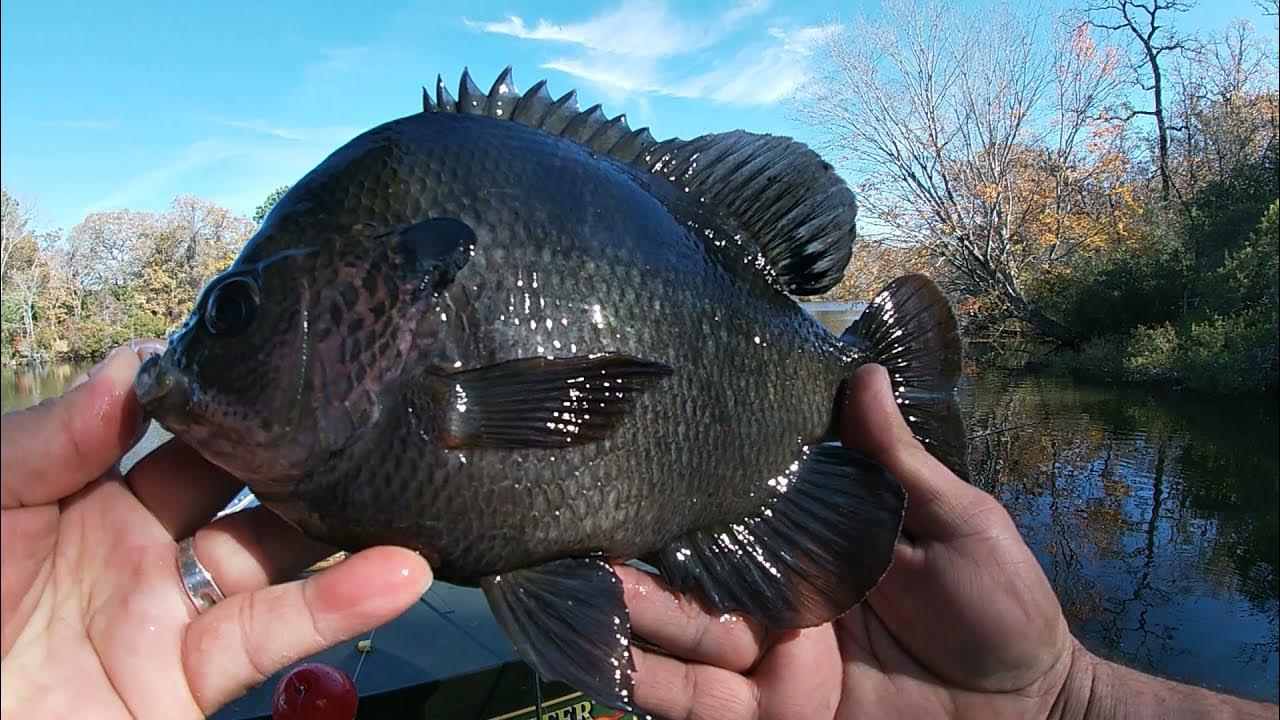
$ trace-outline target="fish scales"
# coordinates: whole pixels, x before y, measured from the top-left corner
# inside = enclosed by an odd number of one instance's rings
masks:
[[[628,558],[646,553],[687,528],[745,514],[773,493],[767,482],[790,467],[802,445],[821,437],[829,425],[831,400],[846,373],[846,352],[803,310],[770,287],[763,273],[741,257],[755,251],[741,239],[719,248],[713,238],[739,235],[730,222],[631,169],[520,125],[457,116],[427,117],[457,125],[446,129],[409,127],[396,141],[407,159],[443,154],[438,142],[470,148],[456,168],[486,167],[485,191],[462,203],[426,209],[426,214],[457,216],[483,236],[503,238],[502,246],[485,246],[443,294],[441,314],[422,319],[437,340],[419,362],[423,368],[488,365],[510,358],[614,352],[658,358],[679,369],[661,393],[644,395],[619,431],[602,442],[514,457],[506,448],[449,449],[434,441],[431,400],[409,394],[393,399],[363,443],[302,480],[295,492],[316,519],[293,518],[325,537],[323,517],[339,517],[381,541],[409,545],[437,558],[436,573],[443,580],[461,582],[558,556],[595,552]],[[408,195],[427,195],[432,182],[452,182],[448,169],[436,181],[408,166],[403,171]],[[527,236],[549,227],[578,228],[558,236]],[[557,167],[555,184],[539,182],[547,165]],[[602,219],[623,212],[631,222],[619,226]],[[520,194],[525,210],[513,211],[509,197]],[[436,468],[425,483],[416,468]],[[546,144],[546,153],[528,153],[529,145]],[[462,527],[438,520],[470,518]],[[520,148],[536,162],[521,162]]]
[[[831,444],[844,378],[865,361],[887,365],[907,421],[929,450],[962,475],[966,471],[962,424],[953,402],[960,355],[954,317],[937,287],[921,276],[904,276],[885,289],[843,337],[831,335],[788,296],[822,292],[838,280],[853,246],[854,197],[821,158],[789,139],[738,132],[659,142],[594,108],[578,115],[571,95],[553,102],[542,84],[520,97],[507,71],[486,97],[465,74],[456,103],[438,83],[437,102],[424,92],[424,112],[374,128],[341,148],[289,190],[229,269],[211,282],[163,357],[146,362],[136,383],[143,407],[205,456],[245,480],[267,506],[315,537],[352,550],[378,544],[400,544],[425,554],[439,579],[482,586],[515,648],[539,671],[621,706],[632,706],[627,632],[619,582],[603,559],[645,558],[678,590],[699,594],[715,609],[748,613],[772,628],[802,627],[830,620],[861,600],[889,566],[905,495],[881,467]]]

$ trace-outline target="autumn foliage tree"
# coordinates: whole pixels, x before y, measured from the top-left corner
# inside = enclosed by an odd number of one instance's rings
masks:
[[[1080,252],[1091,252],[1111,236],[1099,226],[1125,223],[1130,213],[1123,158],[1112,153],[1106,111],[1118,87],[1116,52],[1095,42],[1086,26],[1064,24],[1045,15],[1010,6],[981,8],[982,17],[930,0],[893,0],[884,5],[885,22],[855,21],[848,32],[831,36],[825,45],[827,71],[814,81],[797,105],[801,119],[820,131],[827,148],[860,179],[857,186],[868,220],[886,242],[923,247],[945,265],[951,287],[992,314],[1008,315],[1061,342],[1072,342],[1075,333],[1033,302],[1027,288]]]
[[[167,336],[185,319],[201,286],[228,265],[256,227],[252,222],[212,203],[191,196],[178,196],[162,214],[124,210],[92,213],[63,237],[55,233],[37,237],[28,230],[11,253],[6,245],[4,330],[7,354],[22,357],[96,357],[112,345],[140,336]],[[6,204],[6,224],[22,210],[15,200],[12,211]]]

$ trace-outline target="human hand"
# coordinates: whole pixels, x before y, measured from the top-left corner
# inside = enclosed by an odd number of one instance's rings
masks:
[[[210,521],[243,486],[175,438],[145,457],[122,478],[114,468],[145,427],[132,387],[140,361],[136,352],[120,347],[85,382],[57,399],[3,417],[0,567],[0,709],[6,717],[201,718],[290,663],[392,620],[421,596],[432,579],[424,559],[404,548],[369,548],[314,576],[278,585],[333,550],[309,540],[265,508],[255,508]],[[177,541],[193,535],[199,558],[227,598],[200,615],[185,592],[176,567]]]
[[[773,635],[746,618],[726,621],[635,568],[620,566],[634,633],[667,654],[636,648],[636,700],[644,709],[669,718],[814,718],[1047,717],[1059,702],[1077,653],[1084,653],[1072,637],[1048,581],[1005,510],[991,496],[957,478],[915,441],[900,414],[883,367],[866,365],[852,378],[841,424],[843,442],[884,466],[906,489],[908,496],[903,536],[897,544],[893,566],[865,602],[832,624]]]

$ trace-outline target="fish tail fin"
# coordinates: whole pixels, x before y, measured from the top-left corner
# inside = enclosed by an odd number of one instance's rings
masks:
[[[962,346],[955,316],[948,301],[936,284],[923,274],[909,274],[896,279],[878,293],[861,315],[841,336],[842,340],[858,349],[864,361],[881,364],[888,370],[898,404],[913,434],[932,455],[963,479],[969,480],[968,447],[964,423],[954,394],[962,365]]]

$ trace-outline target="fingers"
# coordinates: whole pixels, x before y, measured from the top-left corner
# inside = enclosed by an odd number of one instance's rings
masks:
[[[622,582],[633,634],[657,646],[674,658],[633,646],[637,705],[652,713],[671,720],[755,717],[758,694],[755,682],[742,674],[754,666],[764,650],[763,632],[753,623],[731,615],[722,623],[720,616],[709,614],[700,604],[671,590],[656,577],[630,566],[621,565],[614,568]]]
[[[634,634],[678,657],[721,667],[731,671],[744,672],[753,667],[765,649],[765,632],[754,622],[735,615],[711,615],[699,603],[668,588],[656,577],[630,566],[622,565],[614,568],[624,585],[624,594]]]
[[[643,709],[656,715],[674,720],[710,720],[752,718],[763,720],[790,718],[833,717],[840,701],[843,667],[839,646],[832,627],[828,624],[795,632],[771,648],[750,676],[708,664],[690,662],[637,648],[632,651],[635,661],[636,702]]]
[[[857,370],[849,384],[842,416],[842,443],[855,449],[885,467],[908,493],[904,529],[916,539],[944,539],[968,532],[970,520],[980,508],[995,502],[990,496],[960,479],[930,454],[914,436],[900,413],[885,369],[878,365],[864,365]]]
[[[257,590],[269,584],[290,579],[314,563],[335,553],[336,549],[307,537],[266,507],[257,506],[219,518],[195,534],[194,547],[196,556],[226,596]]]
[[[639,707],[652,714],[672,720],[724,720],[759,717],[759,689],[751,678],[735,672],[711,665],[691,663],[634,647],[636,702]]]
[[[830,625],[787,633],[786,637],[770,646],[764,632],[755,622],[738,617],[710,613],[697,603],[669,589],[659,579],[630,566],[614,567],[622,581],[633,633],[661,649],[664,654],[633,646],[636,665],[636,700],[639,706],[659,716],[680,719],[831,717],[839,700],[842,665],[838,645]]]
[[[141,459],[128,473],[126,481],[137,498],[159,521],[176,540],[188,537],[202,527],[230,502],[243,487],[243,483],[220,468],[208,462],[186,443],[174,438]]]
[[[404,548],[378,547],[364,551],[331,568],[309,578],[230,597],[193,621],[188,627],[182,645],[182,664],[194,698],[207,715],[289,664],[390,621],[418,600],[431,582],[431,570],[420,556]]]
[[[133,380],[140,363],[137,353],[126,346],[115,350],[98,366],[86,382],[62,396],[32,408],[4,415],[0,429],[0,503],[6,508],[50,503],[72,494],[113,467],[132,445],[142,424],[142,415],[133,391]]]
[[[835,716],[842,692],[843,662],[836,636],[831,624],[799,630],[786,640],[775,645],[763,659],[754,674],[757,683],[766,689],[759,697],[760,718],[827,718]]]

